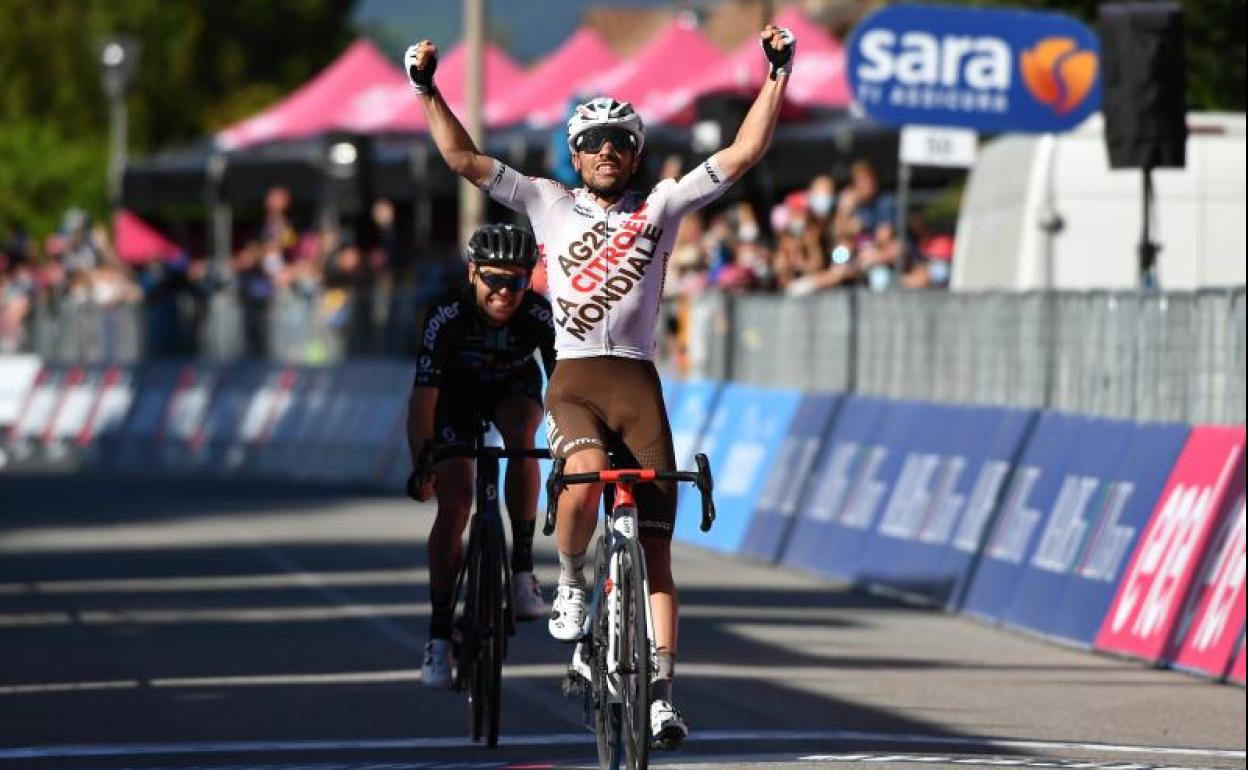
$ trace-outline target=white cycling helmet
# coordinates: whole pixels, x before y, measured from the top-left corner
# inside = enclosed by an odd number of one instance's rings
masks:
[[[593,127],[612,126],[624,128],[633,136],[636,142],[636,153],[640,153],[644,144],[644,126],[642,120],[629,102],[616,100],[609,97],[597,97],[579,105],[575,108],[567,123],[567,139],[569,148],[575,153],[575,141],[577,136]]]

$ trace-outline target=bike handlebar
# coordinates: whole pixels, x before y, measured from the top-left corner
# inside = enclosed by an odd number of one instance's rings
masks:
[[[702,513],[700,530],[708,533],[716,518],[716,514],[713,499],[713,481],[708,459],[705,454],[700,453],[695,456],[697,471],[659,471],[652,469],[614,469],[578,474],[563,474],[565,460],[557,459],[546,482],[547,508],[543,534],[549,536],[554,532],[558,497],[564,488],[573,484],[612,483],[650,483],[658,481],[692,482],[700,493]]]
[[[426,451],[422,453],[422,464],[427,467],[447,459],[460,458],[478,459],[492,457],[496,459],[550,459],[551,455],[548,448],[518,449],[509,449],[491,446],[474,447],[456,444],[444,445],[426,445]]]

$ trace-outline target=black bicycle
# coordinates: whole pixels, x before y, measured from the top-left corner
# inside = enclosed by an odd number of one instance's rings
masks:
[[[585,632],[575,648],[564,687],[565,695],[584,697],[586,726],[596,734],[600,769],[607,770],[641,770],[648,768],[650,741],[649,717],[651,672],[656,651],[645,560],[638,536],[638,514],[633,485],[665,480],[693,483],[701,494],[702,512],[701,531],[709,531],[714,521],[713,482],[707,457],[700,453],[695,457],[697,471],[662,472],[651,469],[615,469],[583,474],[563,474],[564,462],[557,459],[547,482],[548,507],[543,533],[553,533],[557,498],[562,489],[571,484],[604,483],[603,529],[597,541],[595,584],[588,603]]]
[[[499,504],[499,459],[550,458],[548,449],[509,450],[485,444],[489,424],[484,422],[473,446],[445,445],[432,448],[424,457],[424,468],[450,458],[473,458],[476,462],[476,509],[471,519],[468,540],[454,590],[452,607],[458,608],[462,596],[464,605],[456,620],[457,660],[454,688],[468,696],[471,740],[478,743],[483,738],[489,747],[497,746],[500,723],[502,663],[507,654],[508,640],[515,632],[515,617],[512,605],[511,571],[505,532]]]

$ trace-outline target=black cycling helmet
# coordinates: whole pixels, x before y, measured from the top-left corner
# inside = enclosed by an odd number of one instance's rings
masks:
[[[518,266],[530,270],[535,266],[538,256],[535,238],[529,231],[513,225],[490,224],[482,226],[474,232],[466,249],[466,255],[469,262],[478,265],[503,266]]]

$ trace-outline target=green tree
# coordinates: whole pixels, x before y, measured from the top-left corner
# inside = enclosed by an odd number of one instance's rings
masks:
[[[49,220],[35,210],[50,206],[49,218],[68,205],[82,205],[98,215],[103,213],[108,119],[98,60],[100,43],[111,34],[128,34],[140,44],[139,65],[128,98],[130,151],[142,154],[188,143],[270,104],[333,60],[355,36],[348,22],[356,0],[124,0],[39,0],[0,0],[0,163],[0,228],[20,225],[38,234]],[[6,201],[24,195],[26,203]]]

